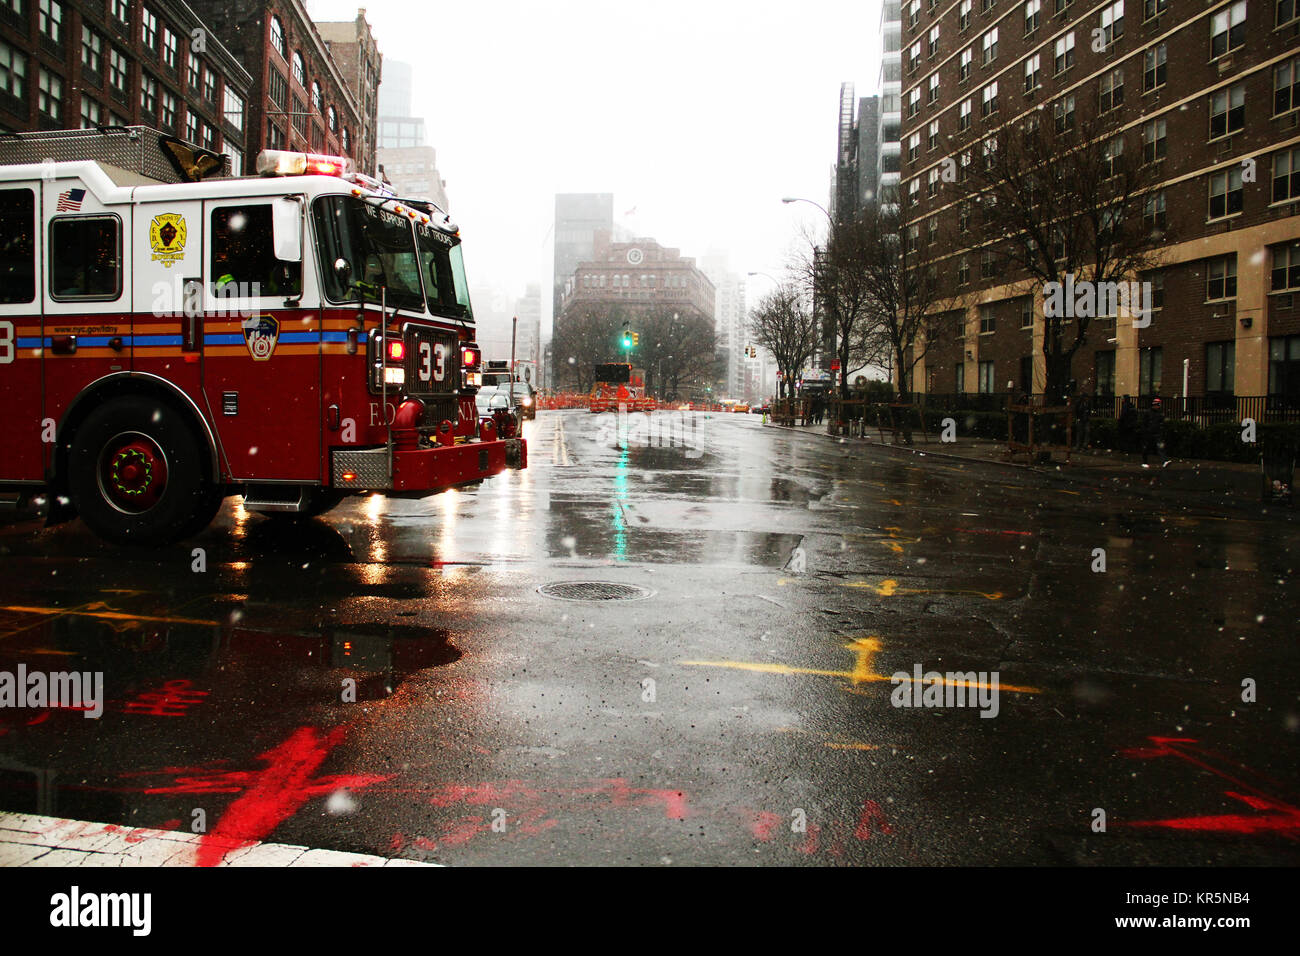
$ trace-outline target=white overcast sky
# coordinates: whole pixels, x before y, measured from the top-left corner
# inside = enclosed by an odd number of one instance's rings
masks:
[[[364,9],[383,55],[415,66],[414,113],[423,116],[464,242],[472,285],[515,297],[529,281],[540,282],[547,316],[554,195],[558,192],[612,192],[616,221],[696,258],[721,252],[736,272],[765,271],[778,275],[800,225],[825,219],[812,205],[781,205],[782,195],[808,197],[826,206],[835,148],[839,83],[853,80],[858,96],[875,94],[879,60],[879,1],[662,0],[649,4],[610,0],[441,0],[428,4],[406,0],[369,0]],[[356,0],[306,0],[315,20],[351,20],[360,5]],[[755,276],[753,292],[766,291],[767,281]]]

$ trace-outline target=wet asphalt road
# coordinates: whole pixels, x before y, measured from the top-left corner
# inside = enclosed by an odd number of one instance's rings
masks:
[[[1061,483],[1032,472],[891,453],[761,426],[756,416],[659,413],[620,438],[612,416],[546,411],[528,426],[531,468],[425,501],[351,500],[324,518],[300,524],[245,514],[233,498],[201,537],[164,551],[120,550],[96,540],[79,522],[49,530],[22,518],[0,524],[0,669],[104,671],[106,712],[96,721],[70,710],[0,710],[0,808],[145,827],[184,827],[203,816],[219,861],[227,840],[258,839],[454,864],[1294,864],[1300,861],[1300,709],[1297,699],[1296,524]],[[921,671],[998,672],[998,709],[892,707],[890,674]],[[602,581],[644,589],[639,600],[561,601],[537,592],[548,583]],[[1257,702],[1242,702],[1245,679],[1257,681]]]

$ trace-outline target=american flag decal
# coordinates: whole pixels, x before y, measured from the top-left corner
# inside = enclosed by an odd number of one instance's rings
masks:
[[[60,193],[56,207],[58,212],[79,211],[85,196],[85,190],[79,188],[75,189],[70,189]]]

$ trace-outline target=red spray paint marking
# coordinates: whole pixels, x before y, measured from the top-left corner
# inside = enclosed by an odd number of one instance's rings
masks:
[[[1205,832],[1224,832],[1242,835],[1269,832],[1276,832],[1290,839],[1300,838],[1300,809],[1267,793],[1238,776],[1228,773],[1194,754],[1198,752],[1209,757],[1231,763],[1248,775],[1259,777],[1250,768],[1204,748],[1192,746],[1198,743],[1194,738],[1148,737],[1155,746],[1132,748],[1122,751],[1123,755],[1135,759],[1147,759],[1172,756],[1223,779],[1248,792],[1243,794],[1234,790],[1223,790],[1225,796],[1240,801],[1252,809],[1265,812],[1257,814],[1225,814],[1137,821],[1120,821],[1115,826],[1141,828],[1159,828]]]
[[[548,797],[560,797],[596,796],[607,797],[614,806],[623,807],[662,804],[666,817],[676,820],[684,820],[688,813],[685,793],[681,791],[629,787],[624,778],[592,780],[589,784],[575,787],[557,787],[530,783],[520,780],[512,780],[474,784],[455,784],[435,789],[429,801],[433,806],[447,807],[460,803],[475,805],[507,806],[511,800],[542,804]]]
[[[178,776],[176,785],[146,788],[143,792],[149,794],[241,793],[220,818],[213,829],[202,837],[196,857],[198,866],[212,866],[220,863],[227,852],[265,839],[277,826],[297,812],[308,800],[343,788],[357,790],[391,779],[391,775],[330,775],[312,778],[332,750],[343,740],[345,729],[340,727],[323,736],[314,727],[300,727],[285,742],[259,756],[268,766],[262,771],[231,771],[215,772],[199,768],[190,769],[170,768]]]
[[[166,682],[157,690],[141,693],[125,704],[124,711],[130,714],[171,717],[184,716],[189,707],[202,702],[209,692],[192,690],[192,681],[180,679]]]
[[[813,855],[819,850],[821,827],[815,823],[809,822],[805,825],[807,827],[805,840],[795,849],[799,852],[805,855]]]
[[[869,840],[872,834],[872,823],[876,824],[881,834],[889,834],[893,833],[893,827],[887,822],[883,811],[877,802],[873,800],[866,800],[864,804],[856,827],[854,831],[854,837],[859,840]]]
[[[777,814],[769,811],[761,811],[752,815],[750,826],[751,831],[756,838],[764,842],[772,840],[774,829],[783,822],[783,818]]]

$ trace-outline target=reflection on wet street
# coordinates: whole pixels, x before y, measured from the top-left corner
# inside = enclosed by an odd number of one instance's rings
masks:
[[[194,862],[219,863],[230,844],[261,840],[447,863],[1170,864],[1300,862],[1300,710],[1294,685],[1296,524],[1100,489],[1028,471],[909,455],[761,426],[757,416],[664,412],[638,417],[545,411],[526,426],[530,467],[424,500],[351,499],[320,520],[252,516],[233,499],[200,537],[163,550],[121,550],[92,537],[78,521],[47,531],[32,517],[0,524],[0,671],[103,673],[103,716],[50,706],[0,708],[0,809],[207,834]],[[537,589],[565,581],[635,586],[637,600],[555,600]],[[998,679],[996,710],[951,705],[954,690],[987,690]]]

